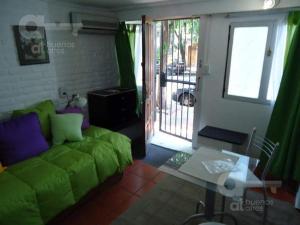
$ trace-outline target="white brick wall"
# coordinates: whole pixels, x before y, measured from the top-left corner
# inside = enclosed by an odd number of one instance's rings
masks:
[[[103,10],[85,7],[64,3],[48,3],[42,0],[28,0],[24,1],[14,0],[2,0],[0,11],[0,114],[0,118],[8,112],[18,108],[26,107],[44,99],[52,99],[57,102],[62,102],[58,100],[58,88],[62,87],[71,93],[78,93],[85,95],[88,90],[99,89],[118,85],[118,74],[114,42],[114,36],[81,34],[76,37],[71,34],[71,30],[58,31],[48,30],[46,32],[48,44],[52,46],[62,43],[71,45],[71,47],[56,48],[52,54],[50,49],[50,63],[38,65],[20,66],[17,54],[14,37],[12,30],[12,25],[17,25],[22,17],[29,14],[36,15],[44,15],[46,23],[69,23],[69,13],[72,11],[81,11],[111,14],[111,13]]]

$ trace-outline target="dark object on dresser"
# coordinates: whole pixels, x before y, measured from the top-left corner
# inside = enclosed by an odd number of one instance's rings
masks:
[[[145,126],[141,118],[138,117],[135,111],[136,109],[136,89],[130,89],[117,87],[108,89],[92,91],[88,93],[88,100],[89,116],[90,124],[108,129],[119,132],[129,137],[132,141],[132,152],[134,157],[145,157],[145,152],[143,130]]]

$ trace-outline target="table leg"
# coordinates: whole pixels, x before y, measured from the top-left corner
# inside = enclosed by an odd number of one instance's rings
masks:
[[[222,196],[222,201],[221,205],[222,203],[221,208],[222,208],[221,211],[223,214],[225,212],[225,208],[226,198],[225,196]],[[222,223],[224,219],[224,215],[221,215],[220,222]]]
[[[205,206],[203,216],[205,219],[209,221],[210,221],[216,216],[220,216],[221,222],[223,222],[224,216],[228,216],[228,217],[232,218],[232,219],[236,225],[237,225],[237,221],[234,216],[230,214],[225,212],[225,199],[226,199],[223,195],[222,198],[222,211],[220,212],[215,212],[215,206],[216,192],[217,184],[207,183],[206,189],[205,202]],[[202,216],[198,215],[201,217],[202,217]]]
[[[209,221],[213,219],[215,211],[215,198],[216,194],[215,190],[216,186],[215,184],[208,183],[207,185],[205,199],[205,205],[204,212],[205,218]]]

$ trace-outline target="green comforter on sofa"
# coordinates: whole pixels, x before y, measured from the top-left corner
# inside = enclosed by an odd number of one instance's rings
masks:
[[[4,172],[0,174],[0,225],[37,225],[46,224],[58,214],[65,209],[79,201],[88,191],[100,184],[108,177],[118,172],[123,171],[126,166],[132,163],[130,140],[126,136],[104,129],[92,126],[84,132],[84,141],[69,143],[53,147],[46,152],[39,156],[16,164],[10,167]]]

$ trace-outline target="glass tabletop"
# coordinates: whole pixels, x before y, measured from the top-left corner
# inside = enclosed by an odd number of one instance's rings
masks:
[[[227,196],[241,196],[245,188],[252,187],[262,187],[262,183],[258,177],[252,172],[260,160],[225,150],[218,150],[206,147],[201,147],[192,154],[181,152],[177,153],[162,166],[159,169],[164,172],[177,177],[206,188],[208,188]],[[221,173],[219,169],[215,174],[207,168],[206,163],[214,164],[215,162],[219,165],[221,161],[229,161],[235,164],[230,171],[226,166],[227,171]],[[225,167],[221,165],[221,169]]]

